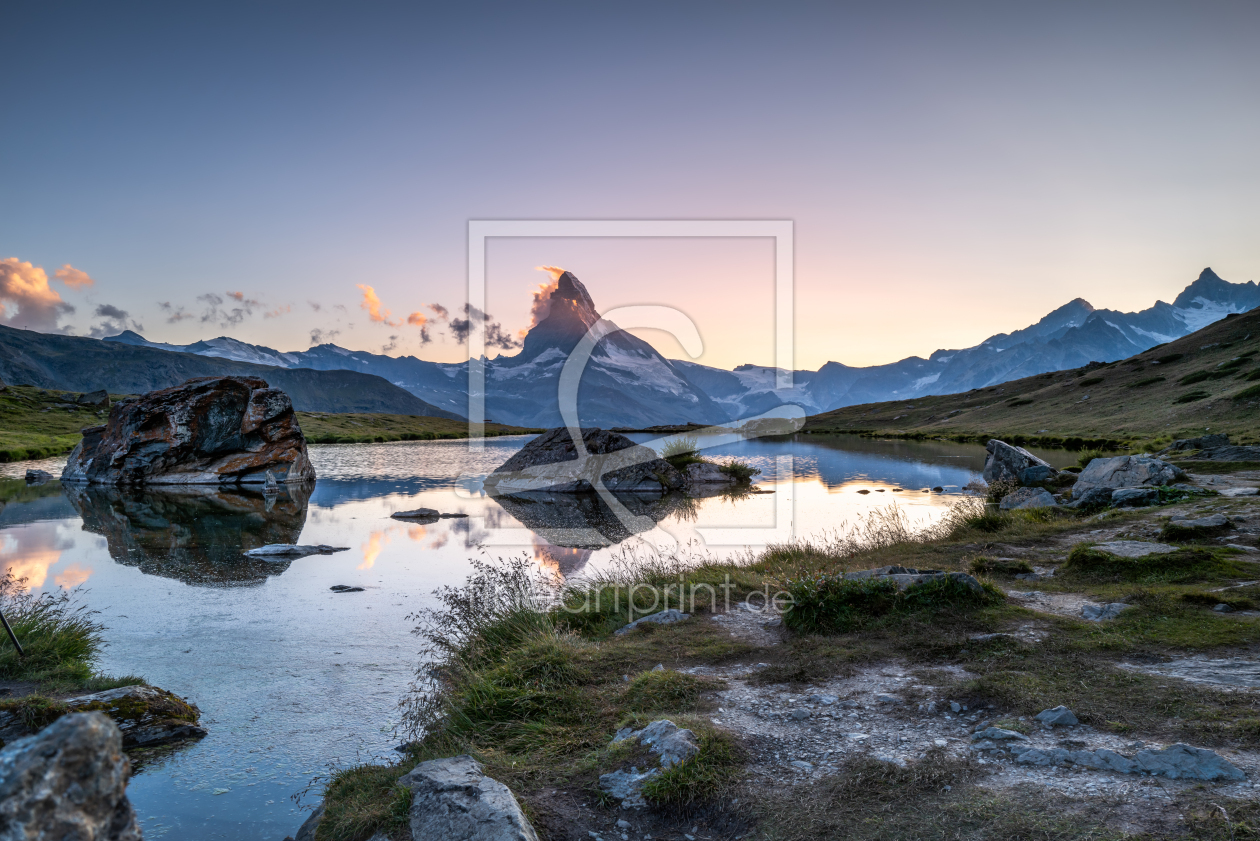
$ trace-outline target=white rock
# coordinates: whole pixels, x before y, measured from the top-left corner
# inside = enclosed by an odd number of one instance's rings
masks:
[[[537,841],[537,836],[507,786],[483,774],[480,764],[466,755],[423,762],[399,780],[400,784],[411,789],[410,827],[412,838],[457,838],[466,841]]]

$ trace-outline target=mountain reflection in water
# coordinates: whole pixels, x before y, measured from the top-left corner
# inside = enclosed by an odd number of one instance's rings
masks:
[[[298,543],[306,518],[310,487],[284,485],[278,493],[265,493],[238,488],[176,487],[137,489],[91,486],[65,486],[65,493],[83,520],[83,530],[106,537],[109,555],[118,563],[139,568],[143,573],[175,579],[194,585],[256,585],[287,570],[290,561],[260,560],[243,556],[243,552],[272,543]]]

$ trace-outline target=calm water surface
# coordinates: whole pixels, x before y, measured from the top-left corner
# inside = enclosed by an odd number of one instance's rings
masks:
[[[527,438],[494,438],[477,450],[462,441],[312,446],[311,457],[320,478],[311,492],[268,502],[258,495],[208,491],[128,494],[102,490],[23,489],[0,510],[0,562],[38,589],[81,588],[108,628],[102,671],[137,675],[198,703],[210,735],[202,741],[143,758],[128,789],[147,838],[212,839],[278,839],[294,832],[307,814],[291,797],[326,770],[391,755],[397,706],[418,663],[408,615],[433,604],[432,589],[463,582],[470,557],[524,555],[568,577],[599,569],[624,547],[684,547],[721,555],[775,541],[841,529],[872,509],[897,501],[916,522],[930,522],[983,467],[984,450],[977,446],[822,436],[748,441],[733,437],[714,441],[705,455],[741,457],[762,470],[757,485],[770,492],[733,500],[714,497],[686,505],[644,502],[634,510],[656,526],[634,536],[606,513],[574,504],[498,502],[481,494],[479,480],[521,447]],[[279,563],[244,560],[240,551],[273,542],[323,543],[349,547],[349,551]],[[389,519],[390,512],[418,507],[469,516],[418,526]],[[31,463],[0,465],[0,475],[21,476]],[[1039,453],[1058,467],[1073,462],[1070,454]],[[339,584],[362,586],[365,592],[338,594],[328,589]],[[62,464],[51,459],[37,464],[57,475]]]

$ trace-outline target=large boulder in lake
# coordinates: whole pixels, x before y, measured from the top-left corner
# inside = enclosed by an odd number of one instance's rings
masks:
[[[588,457],[580,459],[568,428],[560,427],[549,431],[533,439],[485,480],[486,489],[499,495],[528,491],[576,493],[591,491],[599,478],[607,489],[616,492],[657,492],[681,488],[685,480],[680,471],[658,456],[654,450],[635,443],[624,435],[595,428],[582,430],[582,442]]]
[[[1173,484],[1185,478],[1185,472],[1178,467],[1160,459],[1147,456],[1120,456],[1109,458],[1096,458],[1080,473],[1073,489],[1074,498],[1082,498],[1092,489],[1148,488]]]
[[[183,485],[266,484],[270,475],[278,483],[301,483],[315,480],[304,438],[288,395],[260,379],[247,377],[204,377],[113,404],[107,425],[83,429],[83,439],[73,451],[61,476],[63,482],[115,485]]]
[[[1052,478],[1057,472],[1045,461],[1033,455],[1023,448],[992,438],[986,445],[986,463],[982,474],[985,482],[991,485],[1000,482],[1011,482],[1021,485],[1029,485],[1038,484]]]
[[[36,735],[19,740],[0,751],[0,834],[6,839],[35,841],[39,839],[73,839],[77,841],[139,841],[142,837],[125,790],[131,766],[122,749],[122,736],[117,726],[103,714],[94,712],[66,715]]]

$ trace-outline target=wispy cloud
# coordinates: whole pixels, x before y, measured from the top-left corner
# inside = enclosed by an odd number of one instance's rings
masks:
[[[166,316],[166,322],[172,324],[195,317],[191,314],[186,312],[183,306],[176,306],[169,302],[159,302],[158,305]]]
[[[310,345],[315,346],[321,344],[332,342],[341,332],[336,329],[327,329],[315,328],[310,331]]]
[[[103,304],[95,307],[94,316],[103,320],[90,328],[89,335],[94,338],[116,335],[127,330],[132,330],[141,334],[144,329],[143,325],[130,318],[129,312],[108,304]]]
[[[492,320],[493,316],[483,312],[471,305],[465,304],[463,308],[466,318],[455,318],[450,320],[451,333],[457,342],[466,342],[471,332],[474,323],[479,322],[484,325],[485,343],[487,347],[509,350],[521,347],[521,342],[505,331],[500,323]]]
[[[55,331],[59,329],[57,322],[62,315],[74,312],[74,307],[62,300],[59,293],[50,287],[45,270],[28,262],[22,262],[15,258],[0,259],[0,323],[8,326],[40,331]],[[11,307],[17,307],[17,312],[10,313]]]
[[[393,321],[391,311],[384,308],[380,299],[372,286],[364,284],[355,284],[363,292],[363,299],[360,304],[361,308],[367,311],[370,321],[385,324],[392,327],[402,326],[401,320]]]

